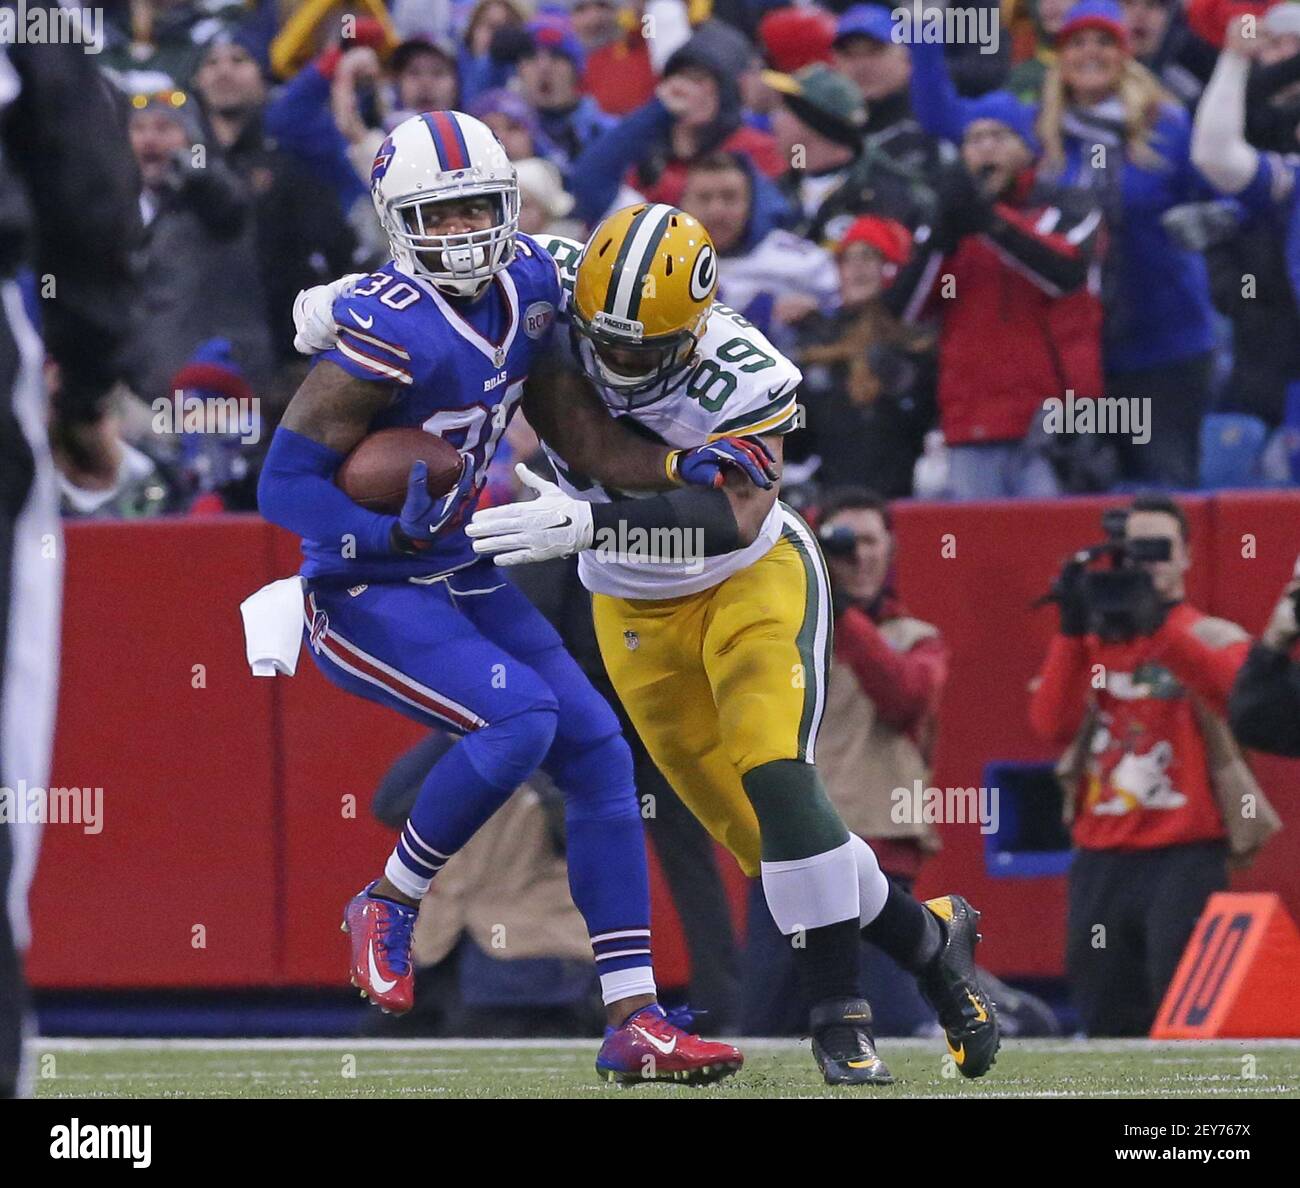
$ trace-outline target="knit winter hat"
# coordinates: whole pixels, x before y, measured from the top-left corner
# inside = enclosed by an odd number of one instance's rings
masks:
[[[863,243],[872,247],[889,263],[899,267],[905,263],[911,250],[913,236],[904,225],[894,220],[873,215],[865,215],[854,220],[833,247],[837,254],[852,244]]]
[[[835,38],[836,45],[854,36],[864,36],[882,43],[894,43],[894,19],[890,10],[873,3],[851,5],[839,18]]]
[[[1097,29],[1109,33],[1126,53],[1130,52],[1129,32],[1124,20],[1123,10],[1117,0],[1080,0],[1067,13],[1064,21],[1056,37],[1056,45],[1059,50],[1074,34],[1086,29]]]
[[[1036,133],[1036,110],[1007,91],[991,91],[964,103],[962,114],[962,127],[963,135],[970,125],[979,120],[994,120],[1008,127],[1019,136],[1036,156],[1041,152],[1042,147]]]
[[[203,138],[197,102],[193,96],[182,90],[173,88],[159,91],[133,93],[127,98],[132,112],[156,112],[166,116],[182,127],[190,144],[202,143]]]
[[[223,337],[215,337],[199,344],[189,359],[172,378],[170,386],[172,392],[190,393],[205,399],[212,397],[231,397],[244,401],[252,400],[253,391],[239,364],[234,360],[231,341]]]
[[[554,13],[528,23],[527,30],[536,51],[545,49],[569,58],[580,77],[585,69],[585,50],[567,18]]]
[[[833,63],[831,47],[836,35],[835,17],[821,9],[778,8],[768,12],[759,23],[757,33],[767,61],[777,71],[792,73],[813,62]]]

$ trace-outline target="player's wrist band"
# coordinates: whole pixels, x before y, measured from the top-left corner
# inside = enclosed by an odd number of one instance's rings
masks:
[[[679,464],[683,451],[679,449],[670,449],[665,458],[665,470],[668,480],[674,484],[680,485],[682,481],[679,471]]]
[[[427,549],[430,542],[413,539],[403,532],[399,522],[393,524],[390,534],[390,541],[393,551],[407,555],[417,555]]]

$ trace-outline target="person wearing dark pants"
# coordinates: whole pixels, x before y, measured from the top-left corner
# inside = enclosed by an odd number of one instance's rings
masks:
[[[1142,407],[1131,402],[1144,401],[1150,414],[1136,413],[1145,423],[1146,433],[1115,436],[1121,472],[1131,481],[1184,490],[1196,489],[1199,481],[1200,424],[1210,404],[1210,379],[1213,366],[1212,356],[1208,353],[1147,368],[1107,376],[1106,396],[1128,402],[1133,409]]]
[[[80,44],[15,44],[0,48],[0,795],[48,788],[57,680],[62,551],[51,439],[66,469],[77,474],[114,474],[100,421],[103,398],[118,377],[117,355],[125,336],[129,283],[128,253],[139,225],[136,177],[122,119],[109,84]],[[39,827],[4,813],[0,827],[0,1098],[20,1095],[28,1089],[22,1057],[22,1036],[30,1027],[21,958],[30,937],[25,898],[35,864]],[[38,335],[19,280],[33,273],[42,280]],[[58,384],[51,418],[42,370],[47,357],[58,366]]]
[[[1083,1030],[1089,1035],[1146,1036],[1209,895],[1227,889],[1227,848],[1222,840],[1136,852],[1081,849],[1076,853],[1069,877],[1066,971],[1080,1013]]]

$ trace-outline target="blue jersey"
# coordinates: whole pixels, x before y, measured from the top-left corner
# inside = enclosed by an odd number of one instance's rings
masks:
[[[483,487],[489,462],[522,395],[524,381],[533,363],[548,346],[562,293],[555,263],[532,239],[519,235],[515,260],[492,280],[484,294],[471,303],[447,298],[430,284],[387,264],[334,303],[333,314],[338,334],[337,346],[321,356],[360,379],[394,384],[394,401],[371,422],[370,432],[393,427],[421,428],[448,441],[473,459],[477,491]],[[337,542],[304,541],[304,577],[313,578],[345,577],[349,584],[440,575],[466,566],[478,559],[460,525],[443,531],[418,557],[399,554],[381,558],[342,558]]]

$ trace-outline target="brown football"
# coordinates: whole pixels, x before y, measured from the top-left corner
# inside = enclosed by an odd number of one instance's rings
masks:
[[[376,432],[363,439],[346,458],[336,473],[335,482],[355,502],[372,511],[391,514],[399,514],[405,500],[411,467],[416,461],[423,460],[427,466],[427,490],[435,496],[447,493],[459,480],[462,463],[461,456],[451,444],[436,435],[417,428],[391,428]]]

